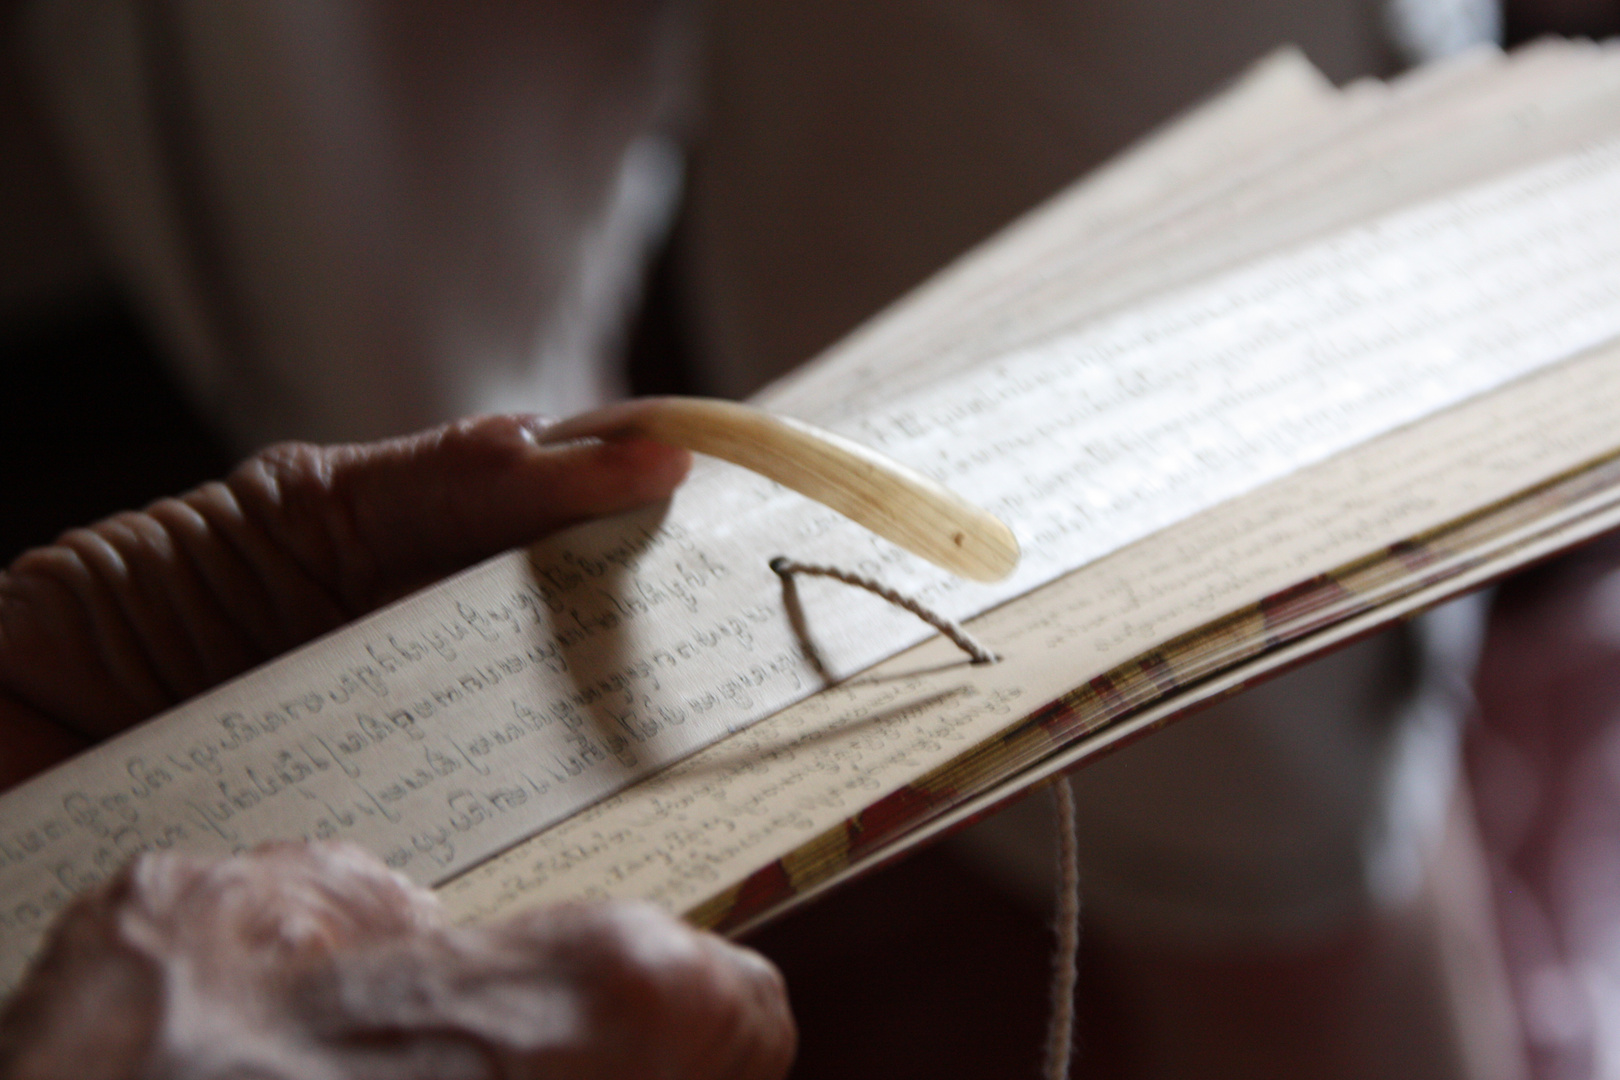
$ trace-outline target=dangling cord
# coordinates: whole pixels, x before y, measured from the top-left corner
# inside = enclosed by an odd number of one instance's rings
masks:
[[[1057,829],[1058,851],[1058,882],[1056,887],[1054,926],[1057,940],[1053,960],[1054,964],[1050,989],[1050,1012],[1043,1074],[1046,1080],[1068,1080],[1073,1052],[1081,905],[1078,848],[1074,797],[1067,777],[1059,777],[1051,786]]]
[[[785,580],[791,580],[791,574],[802,574],[826,577],[864,589],[916,615],[937,629],[971,657],[975,664],[993,664],[1000,658],[977,641],[956,622],[938,614],[917,601],[898,592],[872,578],[824,565],[802,563],[784,556],[777,556],[769,562],[770,569]]]
[[[1058,876],[1055,909],[1056,946],[1050,993],[1050,1010],[1043,1075],[1049,1080],[1068,1080],[1073,1050],[1081,900],[1080,896],[1078,845],[1073,794],[1066,778],[1060,778],[1051,785],[1057,822]],[[769,567],[791,588],[793,574],[823,576],[867,590],[911,612],[940,631],[979,664],[995,663],[999,658],[954,622],[871,578],[823,565],[800,563],[783,555],[770,560]]]

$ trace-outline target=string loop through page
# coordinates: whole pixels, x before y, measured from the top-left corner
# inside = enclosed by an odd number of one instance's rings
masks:
[[[769,561],[770,570],[785,579],[798,574],[824,577],[864,589],[914,614],[938,630],[970,657],[975,664],[990,664],[998,661],[999,657],[980,643],[958,623],[932,610],[914,598],[905,595],[872,578],[829,566],[803,563],[781,555]]]

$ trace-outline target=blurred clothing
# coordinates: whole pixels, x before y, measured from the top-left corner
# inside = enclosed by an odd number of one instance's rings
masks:
[[[272,0],[225,4],[204,0],[50,0],[32,5],[32,41],[45,94],[119,271],[168,339],[177,372],[199,406],[244,450],[289,436],[334,442],[399,434],[472,412],[528,408],[564,415],[625,392],[615,362],[648,251],[662,235],[678,190],[677,154],[664,138],[691,63],[680,6],[660,0],[488,1],[449,5],[427,0]]]

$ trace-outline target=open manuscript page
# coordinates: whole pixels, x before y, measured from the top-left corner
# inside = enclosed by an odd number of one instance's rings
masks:
[[[912,841],[962,820],[1009,793],[1073,764],[1167,715],[1150,711],[1070,747],[1022,720],[1157,646],[1236,611],[1242,614],[1225,632],[1228,654],[1208,658],[1213,676],[1170,704],[1171,712],[1242,686],[1241,661],[1265,648],[1270,627],[1260,601],[1465,515],[1620,447],[1613,421],[1620,407],[1620,349],[1610,345],[1561,370],[1525,381],[1449,412],[1441,422],[1406,428],[1133,544],[970,623],[972,631],[1003,654],[1000,664],[973,667],[950,643],[936,638],[731,737],[443,885],[439,894],[459,918],[478,921],[542,903],[581,898],[637,897],[730,929],[746,925],[758,910],[735,910],[738,883],[773,863],[781,870],[772,904],[801,899],[853,869],[861,831],[889,824],[859,816],[888,797],[902,814],[937,790],[945,804]],[[1438,561],[1429,567],[1445,595],[1490,578],[1490,559],[1465,548],[1455,568]],[[1569,505],[1582,531],[1552,534],[1559,545],[1620,524],[1612,474],[1596,515]],[[1437,597],[1419,585],[1395,594],[1396,615]],[[805,601],[810,609],[849,602],[831,583]],[[1334,627],[1342,639],[1392,614],[1374,607],[1375,619]],[[1144,673],[1155,684],[1184,675],[1166,667]],[[1012,728],[1021,732],[1002,747],[992,742]],[[1084,714],[1069,737],[1088,735]],[[1323,647],[1314,640],[1298,656]]]
[[[1298,72],[1303,60],[1286,53],[1257,68],[1248,81],[1149,144],[1141,160],[1131,154],[1012,226],[985,251],[975,251],[915,294],[761,396],[763,403],[822,423],[1018,347],[1063,333],[1112,310],[1271,252],[1613,134],[1620,89],[1620,47],[1548,40],[1507,57],[1488,49],[1406,75],[1393,83],[1365,82],[1334,93]],[[1021,257],[1031,259],[1020,275],[999,269]],[[1140,202],[1115,193],[1136,186]]]
[[[872,409],[829,398],[840,431],[914,465],[1001,514],[1017,531],[1027,557],[1010,581],[987,587],[950,580],[833,514],[730,467],[707,462],[663,511],[594,524],[483,564],[196,700],[0,798],[0,981],[13,982],[54,910],[138,850],[175,846],[224,852],[274,837],[341,837],[367,845],[415,880],[440,885],[464,914],[490,913],[544,896],[634,892],[680,907],[708,900],[754,865],[795,850],[864,804],[907,785],[1041,705],[1156,642],[1614,451],[1615,359],[1602,348],[1620,328],[1620,150],[1578,109],[1566,151],[1522,172],[1483,168],[1483,182],[1360,225],[1308,218],[1258,262],[1219,213],[1187,203],[1210,264],[1236,267],[1199,280],[1190,256],[1168,275],[1177,288],[1137,303],[1114,297],[1088,321],[1058,312],[1098,280],[1053,245],[1038,252],[1052,272],[1020,285],[1006,268],[989,277],[985,315],[957,329],[987,344],[945,353],[936,379],[905,349],[861,391]],[[788,619],[769,560],[780,553],[872,573],[976,627],[1006,661],[972,670],[934,641],[829,692]],[[833,673],[852,676],[925,641],[927,629],[879,600],[803,586],[814,646]],[[1286,137],[1321,106],[1322,87],[1283,63],[1141,160],[1162,169],[1180,144],[1205,153],[1250,93]],[[1139,273],[1166,244],[1116,229],[1114,269]],[[834,391],[845,379],[834,359],[783,395]],[[1009,345],[1004,312],[1054,328],[1037,341]],[[1076,228],[1103,229],[1078,200],[1060,208]],[[682,758],[688,763],[614,801],[608,798]],[[978,286],[964,268],[953,285],[969,297]],[[989,348],[989,363],[960,362]]]
[[[908,840],[936,831],[1200,698],[1231,691],[1246,675],[1238,664],[1169,704],[1058,753],[1032,730],[1019,751],[986,750],[1011,724],[1153,647],[1237,610],[1255,624],[1233,634],[1235,654],[1253,653],[1264,641],[1262,599],[1445,525],[1613,452],[1620,352],[1605,344],[1577,362],[1501,389],[1205,512],[1004,606],[970,625],[1007,658],[995,668],[972,668],[936,639],[709,750],[444,886],[442,895],[464,918],[485,918],[519,905],[580,896],[645,896],[721,926],[744,926],[754,912],[733,910],[739,883],[769,866],[781,877],[776,898],[813,893],[853,867],[867,822],[859,815],[876,804],[920,804],[936,786],[947,809],[923,821]],[[998,346],[979,324],[1023,303],[1042,310],[1062,288],[1084,293],[1119,270],[1137,270],[1145,293],[1180,280],[1185,266],[1237,264],[1252,254],[1262,198],[1234,199],[1231,192],[1258,184],[1282,210],[1261,232],[1277,247],[1333,232],[1346,202],[1383,208],[1409,203],[1472,173],[1497,176],[1556,147],[1600,141],[1614,131],[1616,56],[1593,46],[1550,43],[1510,59],[1486,52],[1392,86],[1362,86],[1336,99],[1279,60],[1251,76],[1265,88],[1248,99],[1240,88],[1154,145],[1159,159],[1127,158],[1108,179],[1136,180],[1165,217],[1201,217],[1205,243],[1168,260],[1151,224],[1139,229],[1143,262],[1097,241],[1120,194],[1082,185],[1011,229],[986,260],[976,255],[765,396],[781,407],[824,417],[925,381],[931,370]],[[1432,573],[1372,617],[1347,619],[1329,633],[1339,639],[1499,572],[1498,550],[1519,558],[1620,522],[1611,493],[1600,492],[1595,509],[1578,501],[1476,545],[1449,566],[1435,552]],[[1317,322],[1318,338],[1397,338],[1412,345],[1439,316],[1426,305],[1403,323],[1399,301],[1385,295],[1341,323]],[[1443,246],[1425,241],[1397,256],[1442,277],[1487,278],[1493,264],[1467,256],[1443,270]],[[1537,286],[1555,294],[1569,287],[1533,271],[1508,287],[1517,320],[1537,304]],[[1266,132],[1267,145],[1243,144],[1243,154],[1209,154],[1246,122]],[[1352,289],[1370,254],[1360,250],[1324,279]],[[1476,241],[1505,221],[1492,212],[1464,227]],[[1597,306],[1611,306],[1615,296],[1575,271]],[[807,606],[848,604],[833,584]],[[999,270],[1017,259],[1040,268],[1022,277]],[[1240,276],[1226,276],[1212,290],[1231,298]],[[1523,255],[1547,240],[1507,241]],[[1057,304],[1048,315],[1058,325],[1075,309]],[[1259,363],[1259,349],[1244,343],[1245,363]],[[1323,647],[1321,635],[1292,656]],[[1070,245],[1050,240],[1071,227]],[[1280,419],[1261,406],[1264,426]]]

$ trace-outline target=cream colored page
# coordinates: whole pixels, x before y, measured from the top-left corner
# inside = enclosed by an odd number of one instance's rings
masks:
[[[960,618],[981,612],[1183,518],[1620,332],[1620,147],[1564,160],[1187,290],[883,407],[845,429],[1002,511],[1027,549],[1020,572],[997,587],[962,584],[770,483],[717,465],[699,470],[664,513],[599,523],[475,569],[167,715],[0,798],[0,944],[10,980],[52,911],[136,850],[169,847],[225,852],[269,838],[338,837],[364,843],[417,881],[436,882],[818,688],[766,563],[779,552],[873,572]],[[912,616],[858,593],[817,613],[815,643],[835,672],[855,673],[928,636]]]
[[[1369,126],[1360,151],[1347,160],[1360,166],[1330,179],[1313,159],[1295,163],[1297,148],[1284,148],[1279,159],[1259,162],[1259,171],[1229,178],[1224,197],[1206,191],[1191,203],[1155,216],[1153,227],[1116,236],[1100,249],[1082,250],[1077,264],[1047,267],[1019,292],[982,309],[970,330],[962,324],[972,310],[935,330],[925,327],[909,344],[913,363],[887,360],[860,370],[862,393],[893,394],[981,360],[986,355],[1051,336],[1169,285],[1193,280],[1272,249],[1296,243],[1325,230],[1500,169],[1613,129],[1620,109],[1611,85],[1589,79],[1580,64],[1541,65],[1527,73],[1517,61],[1512,72],[1519,91],[1519,108],[1483,113],[1486,123],[1471,126],[1424,102],[1420,111],[1437,130],[1404,151],[1379,124]],[[800,384],[790,406],[818,418],[842,415],[859,406],[832,381],[816,379],[817,393]],[[1548,78],[1578,92],[1574,98],[1544,84]],[[1336,147],[1340,138],[1305,140],[1309,146]],[[1362,108],[1359,123],[1382,118],[1380,111]],[[1537,76],[1527,89],[1523,76]]]
[[[812,361],[766,389],[759,397],[770,406],[816,413],[818,401],[831,390],[847,398],[854,389],[914,367],[939,375],[936,340],[964,337],[975,340],[978,326],[1002,304],[1028,290],[1031,281],[1051,279],[1077,261],[1108,266],[1112,252],[1125,238],[1148,230],[1172,208],[1200,204],[1224,191],[1233,176],[1248,175],[1256,160],[1278,160],[1300,141],[1330,140],[1378,106],[1364,99],[1387,97],[1380,82],[1352,103],[1295,51],[1285,50],[1257,64],[1232,89],[1073,185],[964,256]]]
[[[847,394],[865,378],[869,366],[891,370],[909,357],[927,364],[914,339],[952,327],[963,327],[999,295],[1004,283],[1042,274],[1049,260],[1071,258],[1076,250],[1088,250],[1107,234],[1140,227],[1166,200],[1183,200],[1223,173],[1301,128],[1322,129],[1339,109],[1339,94],[1298,51],[1284,50],[1258,63],[1231,89],[1094,172],[1004,229],[861,327],[813,363],[783,377],[760,396],[763,403],[792,409],[798,385],[837,382]]]
[[[1610,123],[1617,105],[1589,73],[1603,55],[1596,48],[1554,49],[1523,50],[1506,59],[1488,54],[1470,56],[1405,77],[1389,88],[1377,83],[1355,85],[1307,122],[1169,198],[1094,243],[1061,249],[1018,282],[984,292],[947,319],[918,320],[904,354],[846,357],[841,349],[837,366],[855,366],[871,393],[894,393],[995,352],[1057,333],[1139,297],[1185,282],[1321,232],[1505,168],[1509,162],[1568,148],[1579,141],[1566,117],[1574,90],[1581,101],[1599,97],[1598,124]],[[839,415],[855,404],[831,379],[806,379],[820,387],[819,396],[803,386],[790,404],[815,416]],[[1400,134],[1414,122],[1428,125],[1428,135],[1416,143],[1417,163],[1412,162],[1412,139]],[[1440,175],[1422,167],[1423,160],[1440,161]],[[1476,122],[1455,113],[1459,102]]]
[[[1079,246],[1059,260],[1034,269],[1017,289],[991,289],[948,319],[917,319],[902,348],[885,355],[839,350],[825,367],[819,361],[771,403],[821,421],[859,411],[864,395],[896,395],[992,355],[1060,334],[1130,302],[1364,218],[1611,134],[1620,128],[1620,58],[1614,51],[1590,48],[1517,53],[1499,72],[1476,62],[1448,78],[1430,77],[1387,94],[1374,86],[1339,104],[1318,132],[1305,131],[1231,173],[1217,176],[1187,196],[1169,200],[1141,225],[1112,235],[1104,245]]]
[[[1324,573],[1620,449],[1620,347],[1613,346],[1350,452],[1137,543],[969,623],[971,631],[1004,657],[996,666],[973,666],[947,642],[935,638],[853,680],[759,723],[438,888],[439,895],[457,920],[480,922],[541,904],[581,898],[640,898],[678,912],[692,909],[879,800],[1007,729],[1033,710],[1146,650],[1316,574]],[[835,585],[806,599],[813,612],[840,602]]]

